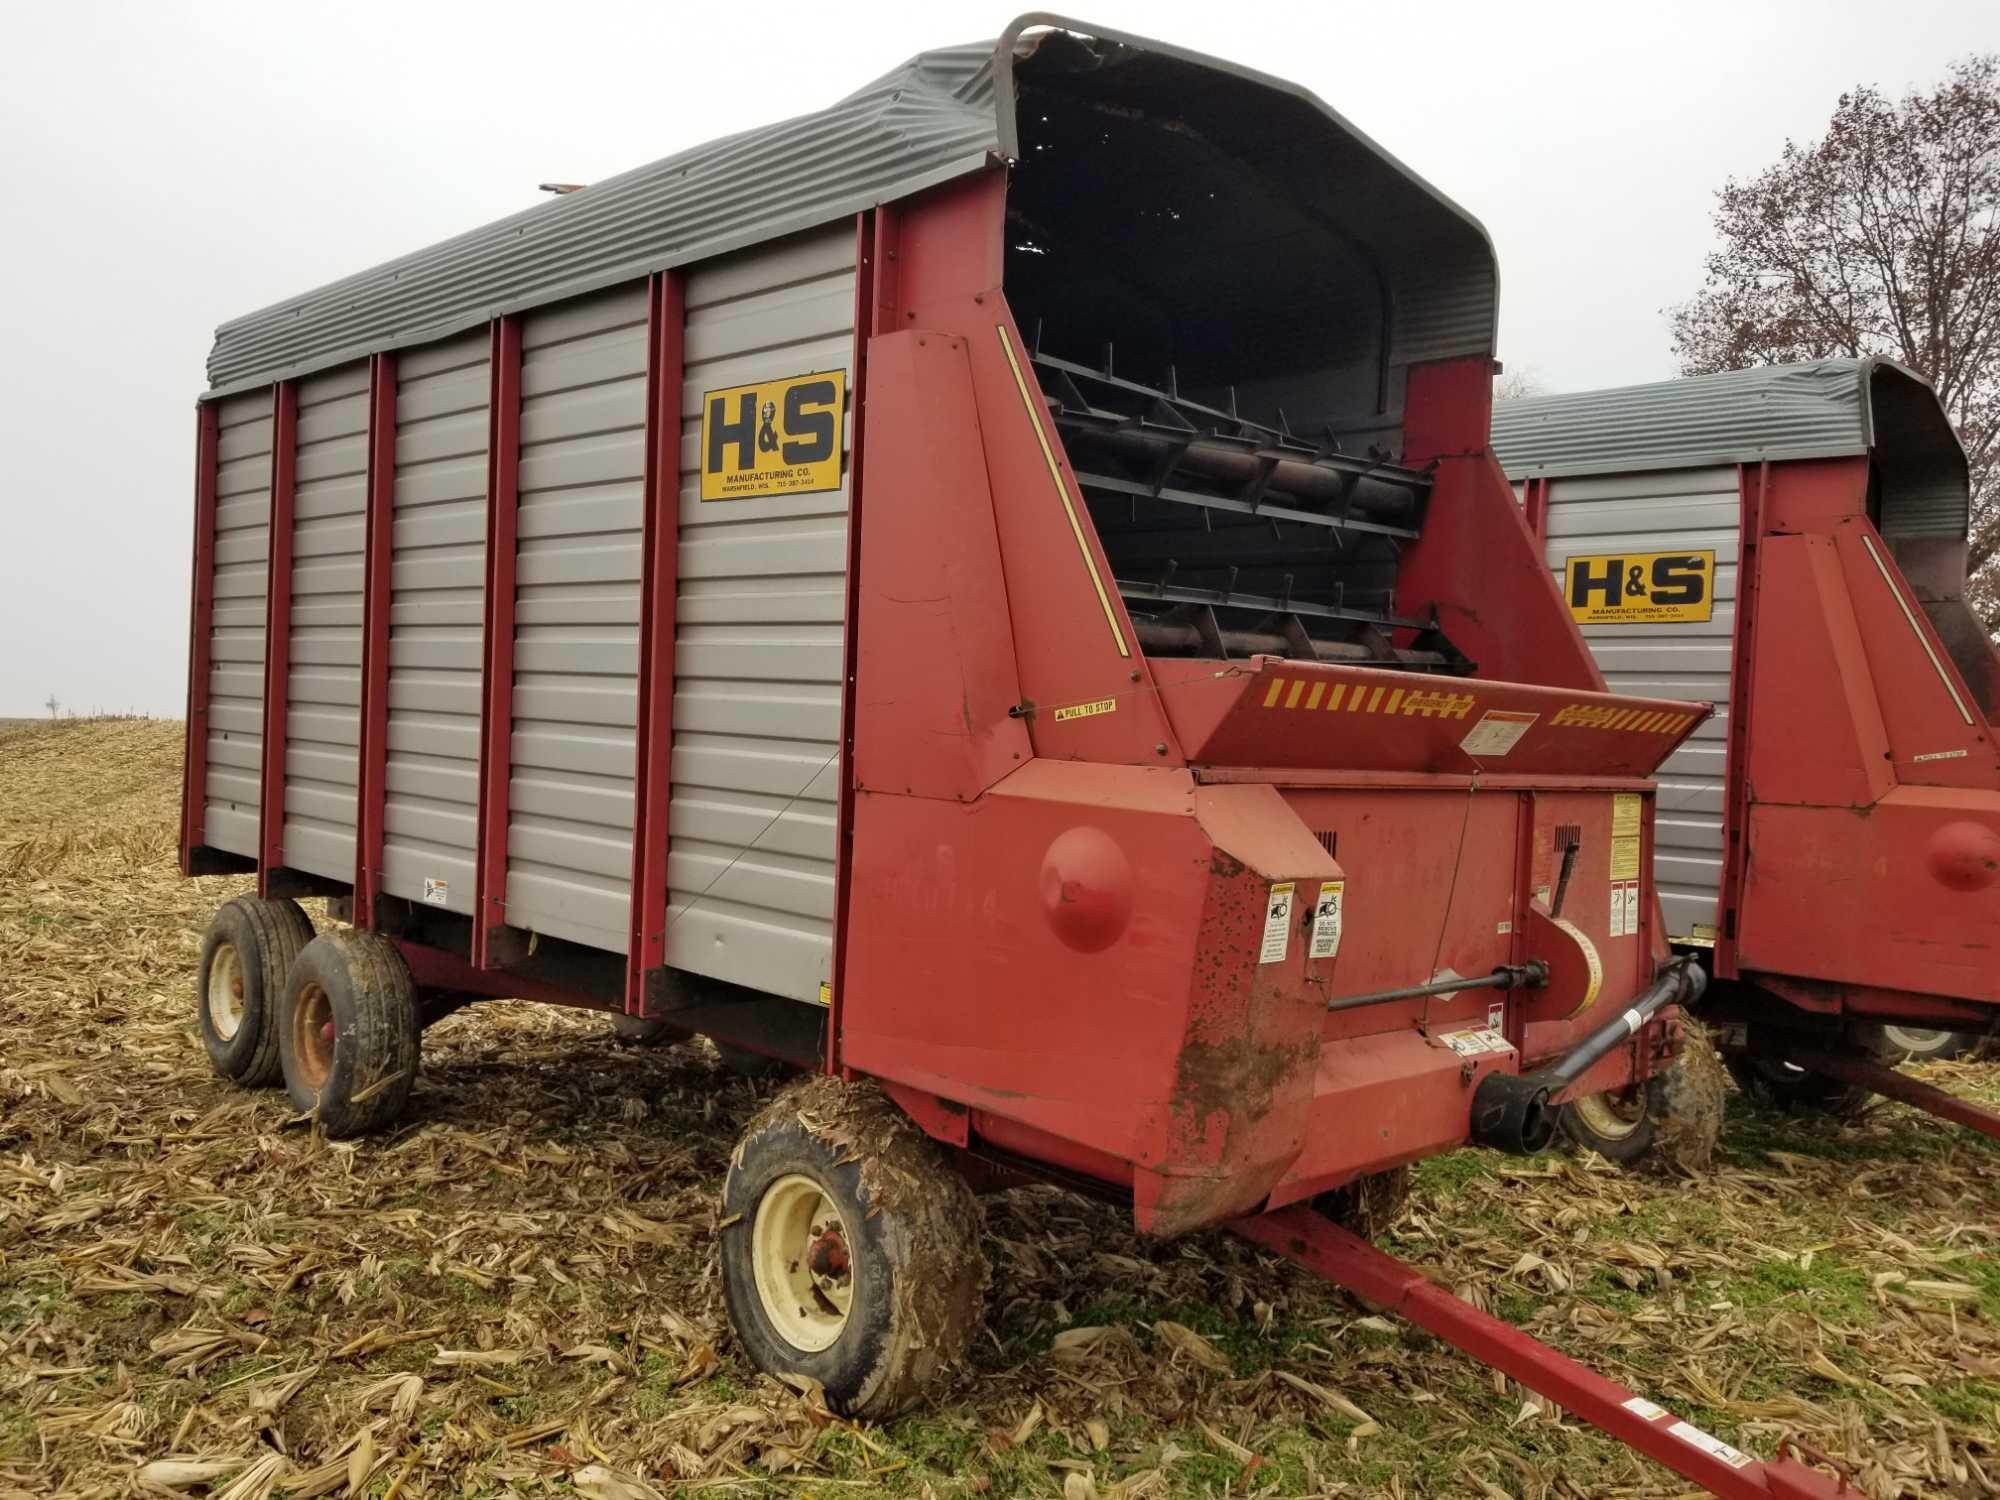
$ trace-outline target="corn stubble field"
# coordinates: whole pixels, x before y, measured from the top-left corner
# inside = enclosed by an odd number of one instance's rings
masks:
[[[246,881],[183,882],[173,869],[181,726],[157,721],[84,721],[8,729],[0,750],[0,1496],[198,1494],[255,1497],[565,1494],[636,1500],[690,1488],[767,1495],[1119,1495],[1664,1496],[1685,1486],[1467,1359],[1225,1236],[1149,1244],[1108,1210],[1048,1189],[988,1200],[989,1319],[969,1369],[928,1408],[878,1429],[847,1424],[748,1367],[727,1332],[716,1278],[716,1196],[737,1132],[773,1087],[732,1079],[703,1045],[644,1052],[616,1044],[603,1018],[506,1002],[461,1012],[429,1032],[413,1111],[393,1135],[353,1144],[319,1140],[274,1091],[242,1093],[211,1076],[195,1032],[190,979],[207,914]],[[1413,1204],[1384,1243],[1474,1300],[1740,1445],[1767,1455],[1789,1434],[1848,1461],[1869,1496],[2000,1494],[2000,1152],[1894,1105],[1849,1126],[1768,1114],[1735,1096],[1715,1167],[1694,1180],[1659,1182],[1571,1156],[1519,1161],[1471,1151],[1421,1165]],[[1952,1089],[1994,1098],[2000,1069],[1968,1063],[1929,1070]]]

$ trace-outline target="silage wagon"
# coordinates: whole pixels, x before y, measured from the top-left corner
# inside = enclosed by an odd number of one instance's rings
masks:
[[[1879,1091],[1996,1136],[2000,1116],[1892,1070],[1921,1027],[1978,1037],[2000,1024],[2000,655],[1966,601],[1971,499],[1966,454],[1928,382],[1887,359],[1835,359],[1504,403],[1495,412],[1493,443],[1545,548],[1546,563],[1614,692],[1705,699],[1718,711],[1663,764],[1653,851],[1668,937],[1712,971],[1702,1005],[1742,1086],[1798,1108],[1841,1111]],[[1631,1136],[1614,1099],[1574,1112],[1592,1144],[1615,1155]]]
[[[981,1307],[977,1218],[968,1183],[1048,1176],[1115,1202],[1160,1236],[1224,1225],[1412,1318],[1720,1495],[1825,1495],[1835,1483],[1792,1457],[1760,1463],[1441,1291],[1357,1235],[1411,1161],[1468,1143],[1539,1150],[1565,1100],[1638,1087],[1672,1109],[1681,1004],[1704,982],[1652,916],[1653,770],[1701,725],[1701,704],[1608,695],[1487,447],[1498,275],[1481,227],[1317,100],[1292,85],[1153,42],[1036,14],[991,44],[923,54],[830,109],[684,153],[223,326],[199,411],[184,869],[256,873],[259,895],[224,905],[204,942],[196,994],[216,1068],[246,1085],[279,1081],[329,1134],[388,1125],[408,1103],[424,1023],[481,996],[595,1007],[791,1061],[812,1073],[755,1122],[731,1162],[717,1232],[731,1322],[758,1366],[816,1380],[837,1409],[877,1417],[904,1407],[965,1346]],[[316,935],[295,898],[326,896],[338,924]]]

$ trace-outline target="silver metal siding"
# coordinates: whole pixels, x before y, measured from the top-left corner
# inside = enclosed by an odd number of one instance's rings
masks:
[[[272,450],[272,397],[268,388],[222,401],[218,415],[213,617],[210,629],[209,708],[204,820],[207,845],[254,858],[258,853]]]
[[[512,740],[506,900],[509,924],[618,952],[628,950],[644,477],[647,296],[642,282],[532,314],[523,320]]]
[[[699,497],[700,417],[704,391],[810,372],[849,369],[852,354],[855,278],[853,230],[842,226],[699,266],[688,275],[680,475],[667,959],[674,966],[801,1000],[814,1000],[831,973],[847,529],[845,470],[839,493],[702,502]],[[851,408],[843,425],[843,454],[851,434]]]
[[[288,641],[283,856],[286,867],[350,882],[355,868],[368,411],[368,367],[364,361],[301,382],[298,393],[290,625]]]
[[[1726,781],[1726,745],[1740,540],[1738,477],[1734,466],[1646,473],[1556,478],[1549,481],[1547,563],[1562,588],[1568,556],[1713,549],[1717,556],[1711,621],[1653,625],[1584,625],[1581,630],[1612,692],[1712,702],[1718,710],[1663,766],[1657,776],[1654,870],[1669,931],[1678,940],[1715,924],[1721,882]]]
[[[484,330],[401,354],[397,362],[395,477],[392,505],[384,828],[383,891],[415,902],[426,899],[426,879],[444,882],[442,907],[470,915],[474,910],[482,677],[490,348]]]

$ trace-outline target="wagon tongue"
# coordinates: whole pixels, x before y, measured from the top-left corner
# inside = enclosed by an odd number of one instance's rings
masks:
[[[1478,770],[1530,775],[1647,776],[1709,715],[1705,704],[1531,685],[1319,664],[1260,655],[1244,662],[1168,661],[1153,664],[1162,701],[1191,762],[1197,767],[1449,773]]]

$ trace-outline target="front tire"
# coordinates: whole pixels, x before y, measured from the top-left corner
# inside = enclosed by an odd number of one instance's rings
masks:
[[[1720,1133],[1724,1104],[1723,1070],[1708,1042],[1691,1029],[1684,1030],[1682,1051],[1667,1068],[1628,1088],[1576,1099],[1560,1107],[1558,1127],[1573,1145],[1589,1149],[1627,1170],[1697,1173],[1707,1169]]]
[[[389,1125],[403,1113],[416,1075],[421,1027],[416,985],[404,960],[391,941],[373,932],[342,930],[325,933],[306,946],[292,966],[283,994],[279,1039],[284,1078],[291,1103],[302,1113],[315,1113],[320,1130],[332,1139],[357,1136]]]
[[[197,964],[196,989],[198,1020],[203,1044],[215,1073],[248,1088],[277,1083],[281,1076],[278,1011],[286,976],[298,953],[314,939],[312,921],[295,902],[245,896],[233,899],[217,910],[203,939]]]
[[[963,1355],[979,1321],[985,1275],[976,1199],[936,1146],[877,1089],[816,1075],[783,1091],[754,1119],[733,1157],[723,1190],[722,1278],[731,1321],[745,1352],[758,1368],[779,1379],[817,1382],[831,1410],[855,1418],[881,1421],[909,1407]]]

